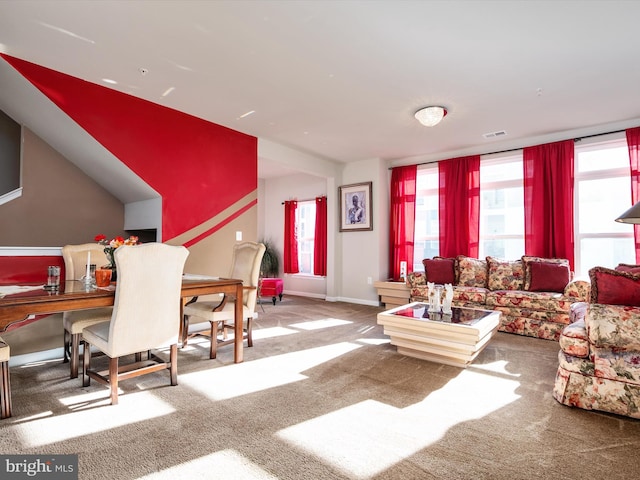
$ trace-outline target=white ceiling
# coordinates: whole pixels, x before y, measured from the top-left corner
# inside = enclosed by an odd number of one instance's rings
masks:
[[[640,1],[373,1],[119,1],[53,1],[1,0],[0,5],[0,51],[81,78],[140,97],[255,136],[342,163],[378,157],[399,164],[494,151],[640,125],[640,41],[637,25],[640,14]],[[443,105],[450,111],[440,126],[423,128],[412,116],[417,109],[429,104]],[[487,141],[482,134],[505,130],[507,136]],[[8,104],[13,93],[1,88],[0,106]],[[19,121],[28,125],[37,121],[21,111]]]

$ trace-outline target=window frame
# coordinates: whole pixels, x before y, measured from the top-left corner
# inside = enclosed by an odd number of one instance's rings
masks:
[[[302,276],[316,276],[314,273],[314,258],[315,236],[315,219],[316,207],[315,200],[297,200],[296,217],[296,226],[298,250],[298,265],[299,271],[293,275]],[[307,236],[302,238],[301,234],[302,230],[302,222],[301,218],[302,214],[302,207],[312,207],[313,215],[310,215],[311,219],[304,219],[305,224],[312,233],[311,237]],[[309,255],[309,260],[310,272],[302,271],[305,259],[303,255]],[[311,251],[306,253],[303,247],[304,242],[310,242]]]
[[[481,156],[480,167],[480,209],[479,216],[480,220],[479,231],[479,258],[487,257],[483,245],[486,240],[522,240],[523,246],[523,250],[520,256],[524,255],[524,188],[523,161],[523,150],[512,151]],[[522,225],[522,234],[517,234],[512,233],[506,234],[483,234],[483,191],[488,190],[505,190],[511,188],[521,188],[523,192],[521,204],[523,222]],[[520,162],[520,167],[521,177],[512,179],[484,182],[482,173],[483,167],[514,163]]]
[[[418,189],[420,181],[416,181],[416,215],[419,205],[418,198],[424,198],[435,197],[437,206],[439,201],[439,189],[437,181],[434,188]],[[437,228],[435,234],[427,235],[426,234],[419,238],[417,228],[414,231],[414,248],[420,242],[435,242],[438,246],[438,255],[439,253],[439,218],[436,222]],[[436,175],[436,181],[438,178],[438,163],[436,162],[418,166],[417,174],[418,176],[427,174],[427,173]],[[422,268],[422,259],[417,259],[415,249],[412,272]],[[439,209],[436,205],[436,214],[439,214]],[[417,226],[418,222],[415,218],[415,224]],[[426,205],[425,201],[422,205]],[[429,194],[424,195],[425,192]]]
[[[582,240],[587,239],[634,239],[633,226],[629,226],[629,232],[608,232],[584,233],[580,231],[580,182],[626,177],[629,182],[629,194],[631,194],[630,166],[581,172],[579,168],[579,155],[583,152],[606,150],[607,146],[611,148],[627,148],[626,138],[623,131],[616,134],[612,134],[581,140],[579,144],[575,144],[574,155],[574,161],[575,167],[574,176],[574,270],[578,277],[587,278],[589,268],[583,267],[583,258],[581,246]],[[620,214],[625,211],[625,207],[621,207]],[[609,264],[610,269],[616,267]],[[635,260],[629,262],[635,264]]]

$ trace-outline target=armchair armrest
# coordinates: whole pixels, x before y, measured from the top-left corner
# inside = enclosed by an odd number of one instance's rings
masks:
[[[589,282],[584,280],[573,280],[564,288],[563,296],[571,298],[574,302],[588,302],[590,299],[590,294],[591,286]]]
[[[640,307],[614,305],[594,304],[590,304],[585,318],[585,322],[589,338],[589,342],[596,347],[601,348],[612,348],[624,350],[636,350],[640,351]]]
[[[426,286],[426,277],[424,272],[411,272],[407,274],[405,284],[410,288],[422,286]]]
[[[426,276],[424,272],[412,272],[407,274],[406,281],[405,280],[406,285],[409,289],[410,299],[411,302],[418,301],[423,301],[427,299],[427,289]]]

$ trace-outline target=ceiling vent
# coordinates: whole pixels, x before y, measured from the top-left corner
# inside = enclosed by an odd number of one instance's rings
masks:
[[[502,130],[500,131],[499,131],[483,134],[484,139],[488,139],[505,136],[507,135],[507,132],[503,130]]]

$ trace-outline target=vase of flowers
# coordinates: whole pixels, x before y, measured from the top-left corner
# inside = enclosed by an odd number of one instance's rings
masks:
[[[138,236],[131,236],[126,239],[118,235],[109,241],[103,233],[95,236],[95,241],[104,247],[104,252],[109,263],[101,268],[112,269],[111,281],[116,281],[116,266],[114,258],[114,253],[116,249],[124,245],[135,245],[139,244]]]

